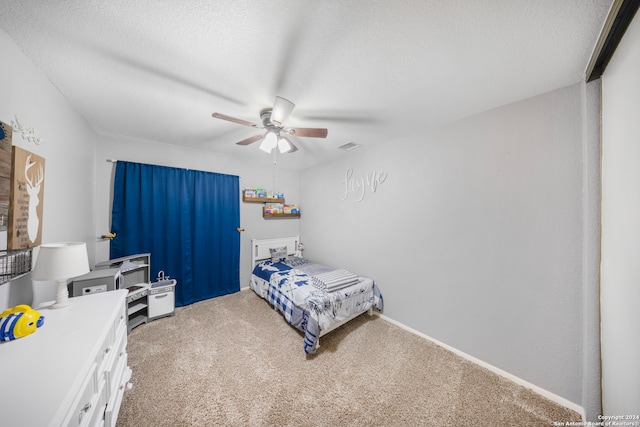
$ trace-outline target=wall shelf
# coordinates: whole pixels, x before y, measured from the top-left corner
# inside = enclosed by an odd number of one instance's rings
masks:
[[[263,211],[263,218],[267,219],[268,218],[300,218],[300,213],[268,213],[264,212],[264,208]]]
[[[274,198],[270,198],[250,197],[246,197],[243,191],[243,199],[242,197],[243,202],[256,203],[284,203],[286,199]]]
[[[266,210],[267,206],[271,203],[284,205],[281,207],[284,208],[285,202],[285,198],[250,197],[246,195],[247,190],[242,190],[242,201],[250,203],[261,203],[265,205],[262,209],[262,215],[264,219],[273,218],[300,218],[300,212],[292,213],[276,212],[278,213],[267,213]]]

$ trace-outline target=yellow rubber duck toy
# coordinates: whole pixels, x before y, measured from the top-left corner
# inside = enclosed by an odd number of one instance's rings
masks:
[[[33,309],[28,305],[18,305],[4,311],[0,316],[0,341],[11,341],[31,334],[44,325],[44,317],[37,311]]]

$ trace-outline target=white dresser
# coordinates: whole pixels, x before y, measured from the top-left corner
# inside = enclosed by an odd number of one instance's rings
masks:
[[[69,307],[60,309],[41,308],[37,310],[45,317],[44,325],[31,335],[9,342],[0,343],[0,425],[12,426],[115,426],[122,398],[131,376],[126,350],[127,340],[126,289],[72,298]]]

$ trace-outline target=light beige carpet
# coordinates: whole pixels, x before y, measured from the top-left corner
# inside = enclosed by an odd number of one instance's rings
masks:
[[[251,291],[244,291],[176,309],[176,315],[136,327],[130,334],[128,347],[133,389],[125,393],[118,421],[118,427],[180,426],[551,426],[554,422],[581,421],[579,415],[376,316],[363,315],[322,338],[316,356],[306,356],[303,350],[302,334],[286,323],[281,315]]]

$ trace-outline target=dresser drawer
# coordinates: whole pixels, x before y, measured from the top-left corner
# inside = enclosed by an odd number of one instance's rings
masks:
[[[115,393],[117,388],[122,385],[122,381],[123,373],[126,367],[128,359],[128,355],[126,351],[126,341],[122,340],[120,344],[115,355],[112,369],[107,373],[107,377],[108,395],[111,399],[111,395]]]
[[[98,386],[96,374],[97,365],[94,363],[86,377],[63,423],[63,426],[76,427],[89,425],[90,420],[95,411],[98,397]]]
[[[107,380],[103,379],[98,381],[98,392],[96,396],[95,409],[91,417],[87,416],[88,422],[88,426],[96,427],[102,425],[104,422],[104,418],[107,402],[107,395],[106,397],[107,390],[106,381]]]
[[[118,352],[122,345],[122,341],[125,341],[124,345],[126,346],[126,333],[127,329],[124,303],[117,315],[112,328],[109,329],[108,335],[105,341],[102,345],[98,354],[96,361],[98,368],[98,381],[102,377],[106,377],[105,373],[112,370],[116,361]]]
[[[114,330],[117,331],[124,325],[124,326],[126,330],[127,319],[126,308],[126,304],[123,304],[118,313],[116,317],[115,323],[114,326]]]
[[[112,383],[114,386],[113,392],[110,397],[106,407],[104,419],[104,425],[110,427],[115,427],[124,392],[131,387],[127,384],[131,377],[132,371],[127,365],[127,355],[125,351],[122,357],[113,373],[114,374]]]
[[[114,350],[114,344],[115,338],[113,329],[110,329],[105,339],[102,343],[96,356],[97,374],[99,379],[102,373],[109,369],[108,366]]]

